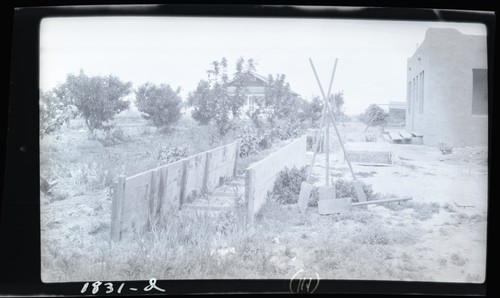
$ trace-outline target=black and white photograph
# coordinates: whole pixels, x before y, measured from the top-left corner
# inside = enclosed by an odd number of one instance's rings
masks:
[[[39,131],[41,278],[44,283],[103,281],[239,279],[294,279],[305,277],[321,280],[360,280],[465,283],[484,283],[486,274],[488,190],[488,79],[487,28],[480,23],[332,18],[168,16],[89,16],[81,17],[46,17],[40,23],[39,74]]]

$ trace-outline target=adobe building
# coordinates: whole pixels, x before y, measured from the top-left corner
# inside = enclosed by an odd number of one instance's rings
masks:
[[[486,36],[463,34],[454,29],[447,29],[429,28],[426,33],[425,38],[412,57],[407,59],[407,94],[406,131],[423,135],[423,144],[433,146],[439,146],[440,142],[444,142],[446,146],[459,147],[481,145],[488,145],[488,103],[487,68],[487,47]]]

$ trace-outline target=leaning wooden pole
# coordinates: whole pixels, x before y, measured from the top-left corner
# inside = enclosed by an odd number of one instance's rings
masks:
[[[326,97],[320,81],[315,68],[313,62],[311,58],[309,58],[309,61],[313,70],[316,79],[328,110],[330,117],[341,147],[343,151],[351,173],[353,177],[353,180],[356,180],[354,172],[346,151],[344,146],[338,129],[332,112],[331,107]],[[338,59],[338,58],[335,60],[334,69],[334,73],[337,65]]]
[[[330,136],[330,131],[329,127],[330,127],[328,116],[326,119],[325,138],[325,152],[326,156],[325,165],[325,186],[329,186],[330,185],[329,181],[330,171],[330,139],[329,134]]]

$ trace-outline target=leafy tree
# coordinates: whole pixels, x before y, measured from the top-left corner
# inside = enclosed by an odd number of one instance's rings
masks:
[[[268,79],[268,84],[265,89],[265,97],[264,101],[266,113],[268,116],[268,120],[272,123],[279,119],[294,119],[297,115],[296,113],[298,109],[299,99],[298,95],[292,92],[284,74],[278,74],[275,79],[271,74]]]
[[[83,117],[90,133],[97,129],[109,130],[113,125],[109,122],[113,120],[115,115],[129,108],[129,102],[122,99],[131,92],[132,83],[128,82],[123,82],[117,77],[112,75],[106,76],[97,76],[89,77],[81,70],[78,75],[68,74],[66,82],[61,85],[57,92],[64,97],[66,102],[77,107],[79,114]]]
[[[212,96],[209,84],[207,81],[201,80],[198,84],[196,90],[188,95],[188,105],[193,107],[192,114],[192,118],[204,125],[209,123],[213,116],[214,112],[214,107],[212,103]]]
[[[255,72],[255,64],[253,59],[251,58],[246,61],[241,57],[237,60],[236,67],[236,71],[234,74],[231,84],[234,88],[233,93],[231,97],[231,107],[232,115],[235,119],[240,117],[240,112],[245,103],[248,91],[244,83],[250,78],[251,74]]]
[[[222,57],[221,61],[213,61],[211,65],[211,69],[207,71],[208,78],[207,82],[203,80],[198,83],[197,89],[189,94],[188,99],[189,106],[193,106],[192,117],[201,124],[207,124],[212,121],[217,127],[220,135],[225,135],[233,126],[233,121],[240,117],[240,113],[246,98],[246,89],[244,85],[245,80],[256,69],[252,59],[247,60],[240,58],[236,64],[236,71],[231,82],[227,74],[227,70],[228,64],[226,59]],[[233,87],[233,93],[228,90],[230,86]]]
[[[57,88],[55,88],[52,90],[47,92],[43,92],[40,94],[39,109],[40,137],[42,138],[46,135],[51,133],[57,130],[65,123],[69,123],[70,119],[75,118],[78,112],[77,108],[73,105],[68,104],[56,92]]]
[[[182,99],[179,95],[180,91],[180,87],[175,91],[167,84],[161,84],[159,87],[151,83],[146,83],[138,88],[136,92],[136,105],[144,118],[152,121],[156,127],[167,127],[178,121],[182,117],[181,108]]]
[[[324,100],[317,96],[314,96],[310,102],[303,103],[303,107],[302,108],[304,112],[299,115],[301,121],[309,120],[313,126],[318,126],[321,118],[323,108],[324,104]],[[329,99],[330,105],[332,108],[335,120],[338,121],[343,121],[345,114],[343,104],[344,106],[343,91],[330,95]]]
[[[313,125],[319,124],[318,122],[321,118],[324,104],[324,100],[317,96],[314,96],[309,104],[309,106],[308,115]]]
[[[333,110],[334,117],[336,121],[341,121],[344,119],[345,115],[344,107],[344,102],[343,91],[341,91],[330,96],[329,101],[331,106]]]
[[[382,125],[386,123],[387,123],[388,116],[389,116],[387,112],[385,111],[379,106],[375,104],[371,104],[365,111],[364,113],[360,115],[360,119],[367,124],[374,125]]]

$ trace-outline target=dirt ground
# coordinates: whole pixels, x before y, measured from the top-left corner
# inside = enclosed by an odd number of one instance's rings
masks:
[[[487,148],[455,148],[452,154],[444,155],[436,148],[420,145],[391,145],[394,164],[387,166],[353,166],[360,180],[371,185],[381,198],[411,196],[411,201],[356,208],[350,213],[320,216],[316,207],[309,207],[305,213],[299,213],[297,205],[279,205],[270,201],[251,225],[245,219],[244,206],[218,214],[194,213],[173,214],[164,231],[155,231],[150,238],[124,243],[109,243],[109,231],[111,200],[108,187],[109,177],[121,171],[129,175],[156,166],[155,149],[163,143],[181,143],[183,139],[166,138],[141,122],[124,121],[130,141],[110,147],[104,147],[96,141],[88,140],[82,124],[75,123],[41,143],[41,173],[51,179],[60,178],[51,195],[41,194],[42,280],[46,282],[105,280],[212,278],[268,278],[289,279],[301,268],[316,273],[323,279],[370,279],[457,282],[484,282],[486,260]],[[334,179],[351,177],[332,132],[331,174]],[[207,150],[209,146],[209,132],[197,130],[186,124],[184,133],[201,145],[190,149],[190,154]],[[363,124],[355,122],[339,125],[344,140],[360,141],[364,139]],[[316,185],[323,184],[325,154],[319,156],[315,170]],[[381,137],[381,129],[375,126],[367,131]]]

